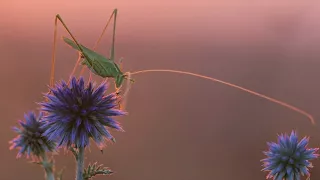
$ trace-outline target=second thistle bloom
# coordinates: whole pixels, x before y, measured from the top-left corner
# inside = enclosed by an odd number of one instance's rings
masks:
[[[14,127],[13,130],[19,134],[16,138],[9,142],[11,145],[10,149],[18,148],[19,150],[17,157],[22,157],[20,156],[25,155],[28,157],[32,156],[39,157],[43,155],[47,152],[53,152],[55,149],[55,143],[51,141],[48,140],[46,136],[43,135],[43,134],[45,130],[42,126],[44,122],[41,122],[42,117],[43,117],[41,112],[37,118],[35,112],[30,112],[26,114],[25,115],[25,121],[18,121],[22,128]]]
[[[67,147],[74,146],[77,148],[88,146],[91,137],[98,145],[102,145],[105,139],[114,139],[110,133],[106,128],[106,126],[117,130],[122,130],[120,124],[111,117],[118,116],[126,114],[123,111],[116,109],[117,104],[116,103],[117,99],[115,93],[104,96],[108,86],[104,83],[99,86],[96,89],[91,81],[88,85],[85,85],[83,78],[77,79],[73,77],[69,86],[63,81],[57,84],[56,87],[51,89],[52,94],[47,94],[48,102],[41,103],[43,111],[48,114],[45,118],[47,130],[43,133],[51,140],[57,141],[58,145]]]
[[[269,151],[263,153],[268,157],[262,160],[264,163],[264,171],[270,171],[266,179],[272,178],[278,180],[300,180],[301,175],[309,175],[308,168],[312,168],[312,164],[308,161],[318,158],[319,154],[316,154],[319,148],[307,148],[308,143],[309,139],[305,137],[299,142],[296,132],[292,131],[291,135],[283,134],[278,137],[278,143],[268,143],[269,147]]]

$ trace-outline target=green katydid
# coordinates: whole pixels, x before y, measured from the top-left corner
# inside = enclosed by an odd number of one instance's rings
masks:
[[[94,48],[97,46],[107,28],[109,23],[113,16],[113,28],[111,52],[110,58],[107,58],[100,54],[78,43],[78,42],[72,34],[60,16],[61,15],[56,15],[55,24],[54,39],[54,43],[52,59],[51,75],[50,82],[50,86],[52,86],[54,82],[54,72],[55,56],[55,52],[57,21],[59,20],[72,38],[72,40],[65,37],[63,39],[64,41],[79,52],[80,56],[76,64],[72,73],[73,74],[77,65],[78,65],[80,59],[83,59],[81,64],[87,66],[91,72],[101,77],[106,78],[106,77],[115,79],[115,85],[118,90],[121,86],[124,79],[129,80],[128,83],[133,81],[130,76],[133,75],[149,72],[168,72],[189,75],[216,82],[238,89],[257,96],[268,100],[290,109],[304,115],[314,124],[315,124],[314,118],[308,113],[294,106],[273,98],[267,96],[245,88],[231,83],[214,78],[194,73],[183,71],[174,70],[166,69],[160,69],[146,70],[138,71],[130,73],[130,72],[123,73],[121,68],[119,68],[119,65],[114,62],[114,52],[115,34],[117,11],[117,9],[115,9],[109,19]],[[128,90],[124,93],[127,94]]]
[[[115,79],[116,88],[120,88],[121,85],[124,79],[126,79],[127,75],[122,72],[121,71],[119,67],[114,61],[114,49],[115,33],[116,21],[117,9],[115,9],[110,18],[107,24],[108,25],[113,15],[114,17],[114,21],[113,38],[111,50],[111,55],[109,59],[82,45],[77,42],[77,41],[59,15],[56,16],[56,24],[58,19],[63,25],[72,38],[74,40],[73,41],[65,37],[63,37],[64,41],[72,47],[80,52],[81,52],[82,65],[86,65],[93,73],[104,78],[109,77],[111,77]],[[51,83],[53,83],[53,74],[51,77]],[[129,80],[133,81],[132,79]],[[56,37],[56,32],[55,35]]]

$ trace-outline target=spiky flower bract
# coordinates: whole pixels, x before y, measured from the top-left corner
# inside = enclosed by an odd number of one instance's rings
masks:
[[[48,114],[45,117],[46,125],[47,129],[44,134],[51,140],[57,141],[58,146],[69,147],[83,148],[89,145],[89,141],[91,137],[99,146],[102,146],[106,139],[114,139],[110,133],[106,128],[107,127],[122,131],[120,124],[111,117],[123,115],[126,113],[117,109],[116,106],[117,97],[115,93],[112,93],[108,95],[104,95],[108,87],[106,83],[101,83],[96,89],[91,81],[86,86],[82,77],[78,80],[74,77],[72,77],[69,87],[64,81],[57,83],[55,87],[51,89],[51,94],[45,95],[48,100],[47,102],[40,103],[42,106],[42,110]]]
[[[50,152],[54,151],[54,150],[56,146],[54,142],[53,141],[49,141],[47,137],[43,134],[45,130],[45,128],[41,126],[45,123],[40,120],[44,117],[42,113],[41,112],[37,118],[35,112],[30,112],[26,114],[25,115],[25,121],[18,121],[22,128],[14,127],[13,126],[13,130],[19,134],[16,138],[9,142],[11,145],[10,149],[18,148],[19,150],[17,157],[21,157],[22,155],[26,155],[27,157],[34,156],[38,157],[42,156],[45,152],[49,151]]]
[[[317,154],[318,148],[307,148],[308,143],[310,138],[305,137],[299,142],[296,132],[292,130],[290,136],[286,134],[282,134],[278,136],[278,143],[268,143],[269,151],[263,153],[268,157],[262,160],[264,168],[263,171],[269,171],[269,174],[267,175],[267,179],[272,178],[276,180],[300,180],[300,177],[305,175],[309,176],[310,174],[308,169],[313,167],[310,161],[311,160],[318,158],[319,154]]]

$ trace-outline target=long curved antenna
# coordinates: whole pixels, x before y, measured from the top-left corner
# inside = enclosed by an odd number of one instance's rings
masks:
[[[248,89],[242,87],[234,84],[217,79],[210,77],[194,73],[184,71],[165,69],[153,69],[149,70],[144,70],[133,72],[132,71],[131,75],[135,75],[150,72],[168,72],[182,74],[189,75],[197,77],[204,79],[210,80],[216,82],[235,88],[246,92],[257,96],[268,100],[272,102],[276,103],[280,105],[288,108],[301,114],[305,116],[310,120],[312,124],[315,124],[315,121],[313,117],[308,113],[292,105],[288,104],[284,102],[267,96]]]

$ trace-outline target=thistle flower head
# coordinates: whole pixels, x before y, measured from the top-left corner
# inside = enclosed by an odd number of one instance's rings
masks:
[[[14,127],[13,126],[13,130],[19,134],[18,136],[9,142],[11,145],[10,149],[18,148],[19,150],[18,154],[17,155],[18,158],[22,156],[23,155],[27,155],[27,157],[34,156],[38,157],[40,156],[47,151],[53,151],[55,148],[55,143],[51,141],[48,141],[47,137],[43,135],[45,129],[42,127],[43,123],[41,120],[43,116],[41,112],[37,118],[34,112],[30,112],[27,114],[25,114],[25,121],[18,121],[22,128]]]
[[[279,135],[278,139],[278,143],[268,143],[269,151],[263,153],[268,157],[262,160],[264,168],[263,171],[268,171],[267,179],[272,178],[278,180],[300,180],[301,175],[310,175],[308,168],[312,168],[312,164],[308,161],[318,158],[319,154],[316,154],[319,148],[308,148],[306,147],[310,138],[305,137],[299,142],[296,132],[292,131],[290,136],[286,134]]]
[[[87,84],[86,86],[82,77],[78,80],[74,77],[73,77],[69,86],[63,81],[57,84],[56,87],[51,89],[51,94],[45,95],[49,101],[41,103],[42,107],[42,110],[48,114],[44,119],[46,122],[44,126],[46,127],[45,135],[51,140],[57,141],[58,146],[71,147],[73,146],[77,148],[89,146],[90,137],[100,146],[102,146],[105,139],[114,139],[110,133],[106,128],[106,126],[117,130],[122,130],[120,124],[111,117],[114,116],[118,116],[126,114],[122,111],[116,109],[116,105],[117,97],[115,93],[104,96],[108,86],[104,83],[95,88],[92,82]]]

